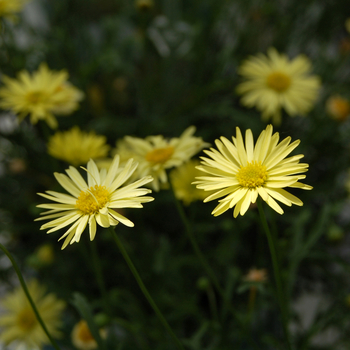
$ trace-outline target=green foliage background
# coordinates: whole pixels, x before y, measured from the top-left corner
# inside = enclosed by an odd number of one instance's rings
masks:
[[[290,117],[284,114],[281,126],[273,128],[282,136],[302,140],[296,153],[303,153],[310,168],[305,182],[315,188],[311,191],[293,191],[304,203],[303,207],[286,208],[283,217],[266,208],[269,223],[278,237],[278,251],[288,298],[293,306],[302,295],[318,295],[320,301],[311,322],[303,325],[303,318],[309,313],[293,311],[292,320],[295,349],[349,349],[350,306],[345,302],[350,290],[349,228],[350,210],[345,184],[350,161],[349,150],[350,121],[340,123],[330,119],[325,110],[325,100],[334,93],[350,98],[350,36],[344,25],[349,9],[348,1],[286,0],[282,1],[252,0],[157,0],[151,8],[140,10],[132,0],[33,0],[16,25],[3,21],[0,53],[1,73],[13,77],[23,68],[33,72],[43,60],[54,70],[68,69],[71,82],[86,94],[81,108],[71,116],[58,119],[60,131],[75,126],[107,136],[110,146],[126,135],[142,137],[160,134],[169,137],[179,136],[190,124],[197,127],[196,135],[213,144],[216,138],[235,135],[235,128],[252,129],[255,139],[266,126],[256,110],[242,107],[234,90],[238,83],[237,66],[248,56],[263,52],[272,46],[292,57],[304,53],[312,60],[315,74],[321,76],[322,88],[316,106],[307,117]],[[133,229],[117,225],[117,230],[151,294],[187,350],[209,350],[254,349],[251,340],[261,349],[285,349],[279,313],[274,292],[274,283],[267,241],[259,222],[257,208],[250,209],[244,217],[233,218],[231,210],[216,218],[210,214],[216,204],[196,202],[185,208],[198,242],[239,316],[245,320],[245,327],[240,327],[208,280],[191,247],[170,190],[153,193],[155,201],[126,214],[136,224]],[[171,350],[176,348],[144,298],[107,231],[99,230],[93,244],[84,233],[82,241],[60,252],[59,233],[47,235],[34,220],[41,212],[35,206],[42,202],[36,193],[50,189],[60,191],[52,172],[63,172],[69,165],[51,158],[46,152],[46,141],[53,132],[44,123],[33,126],[26,120],[12,131],[2,123],[0,141],[1,158],[0,239],[16,256],[27,278],[37,277],[61,298],[70,301],[76,291],[86,297],[99,325],[104,325],[109,331],[109,349],[136,350]],[[249,285],[243,281],[243,277],[253,266],[268,269],[269,281],[259,287],[254,312],[248,313]],[[33,266],[33,254],[43,243],[53,243],[55,260],[51,266]],[[108,297],[101,297],[95,277],[92,256],[92,244],[96,245],[102,264]],[[65,314],[64,338],[60,342],[63,348],[73,349],[69,333],[80,317],[71,302]],[[1,283],[11,288],[15,283],[11,266],[5,265],[0,268]],[[17,174],[11,171],[10,163],[19,157],[26,163],[26,170]],[[322,339],[331,329],[332,335],[327,341]]]

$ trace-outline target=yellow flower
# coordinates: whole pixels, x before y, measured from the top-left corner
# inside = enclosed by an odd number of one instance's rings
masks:
[[[200,170],[196,169],[199,164],[199,160],[191,160],[174,169],[169,174],[172,185],[176,198],[182,201],[185,205],[189,205],[192,201],[201,200],[208,196],[208,193],[205,191],[197,189],[192,183],[195,179],[195,177],[201,174]]]
[[[264,269],[251,268],[248,272],[244,277],[244,280],[248,282],[258,282],[262,283],[267,281],[267,270],[263,268]]]
[[[165,139],[162,135],[150,136],[144,139],[127,136],[120,142],[117,145],[116,153],[120,155],[122,159],[132,157],[139,162],[139,166],[136,175],[139,178],[147,175],[151,175],[155,178],[151,185],[155,191],[159,191],[161,184],[166,185],[168,181],[166,170],[174,167],[178,167],[204,148],[208,146],[200,137],[194,137],[195,127],[191,126],[185,130],[179,138],[172,138],[169,140]]]
[[[138,10],[144,11],[149,10],[149,9],[154,7],[154,1],[152,0],[136,0],[136,6]]]
[[[239,68],[238,72],[245,80],[237,86],[237,93],[242,94],[241,103],[247,107],[251,107],[255,106],[262,114],[263,120],[267,120],[271,117],[274,124],[279,124],[281,121],[281,107],[291,116],[303,115],[311,109],[317,97],[320,85],[320,79],[316,76],[310,75],[311,63],[307,57],[300,55],[290,61],[286,55],[280,54],[273,48],[270,48],[266,56],[262,54],[248,58]]]
[[[87,183],[76,169],[72,165],[66,171],[67,175],[59,173],[53,173],[60,184],[69,194],[65,194],[52,191],[46,191],[46,194],[40,193],[38,194],[57,203],[39,204],[39,208],[49,209],[41,217],[35,220],[43,220],[54,219],[41,226],[41,229],[51,228],[47,233],[50,233],[71,225],[59,240],[65,238],[62,248],[63,249],[70,243],[79,242],[81,236],[88,223],[89,227],[90,241],[94,239],[96,232],[96,223],[102,227],[107,228],[111,226],[115,226],[120,222],[129,227],[133,227],[134,223],[113,209],[126,208],[143,208],[142,203],[153,201],[152,197],[143,196],[152,190],[139,187],[152,181],[152,176],[147,176],[137,181],[123,187],[125,183],[131,176],[137,167],[137,163],[131,158],[120,172],[119,167],[119,156],[116,155],[109,169],[102,169],[99,171],[94,161],[90,160],[87,165]]]
[[[330,97],[329,97],[327,101],[326,102],[326,109],[329,115],[333,117],[334,119],[339,121],[343,121],[349,116],[350,112],[350,104],[348,100],[339,96],[335,95]]]
[[[75,347],[80,350],[92,350],[97,349],[98,345],[91,333],[89,328],[85,320],[80,320],[74,327],[72,333],[72,342]]]
[[[244,215],[251,203],[255,203],[259,195],[272,208],[280,214],[284,212],[275,199],[289,206],[293,204],[301,206],[303,202],[282,188],[288,187],[299,188],[308,190],[313,188],[298,181],[304,179],[306,175],[300,175],[308,170],[308,164],[298,162],[304,155],[297,155],[286,158],[299,144],[299,140],[290,143],[291,139],[289,136],[279,143],[279,133],[272,134],[273,128],[269,124],[266,129],[260,135],[254,148],[253,134],[250,129],[246,130],[245,139],[245,145],[240,129],[236,127],[236,137],[232,137],[233,143],[224,137],[215,141],[218,150],[212,148],[203,152],[213,159],[202,157],[201,165],[196,168],[210,175],[198,177],[196,183],[198,188],[215,192],[203,201],[207,202],[224,196],[212,213],[216,217],[231,208],[235,207],[233,214],[235,218],[239,214]]]
[[[51,156],[65,161],[75,166],[87,163],[91,159],[102,158],[107,156],[110,147],[106,143],[106,137],[97,135],[93,131],[87,132],[81,131],[78,126],[76,126],[69,130],[64,132],[57,132],[50,138],[47,146],[48,152]]]
[[[4,109],[10,109],[21,120],[29,114],[31,123],[35,124],[40,120],[45,120],[51,128],[57,128],[57,121],[54,115],[66,115],[71,113],[79,107],[78,103],[83,97],[82,92],[67,82],[68,77],[68,73],[63,70],[57,72],[49,70],[46,64],[41,64],[38,70],[31,75],[26,71],[19,72],[17,80],[7,76],[3,77],[4,86],[0,89],[0,107]]]
[[[14,291],[3,298],[0,303],[1,307],[5,310],[0,315],[0,342],[8,344],[14,341],[20,342],[27,349],[41,348],[45,344],[50,344],[49,340],[38,321],[21,287],[17,287]],[[58,330],[61,324],[60,318],[65,305],[63,301],[56,298],[55,294],[46,294],[46,289],[35,280],[31,280],[27,286],[30,294],[50,334],[55,338],[59,337],[61,334]]]
[[[21,11],[24,6],[28,1],[29,0],[0,0],[0,18],[2,17],[7,18],[11,20],[16,20],[16,14]]]
[[[345,26],[346,30],[350,33],[350,17],[348,18],[347,18],[345,22]]]

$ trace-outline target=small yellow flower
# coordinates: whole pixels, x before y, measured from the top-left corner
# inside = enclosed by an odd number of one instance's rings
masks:
[[[50,233],[71,225],[59,240],[65,238],[62,248],[63,249],[70,243],[79,242],[81,235],[88,224],[91,242],[95,238],[97,224],[105,228],[112,226],[116,226],[119,222],[129,227],[133,227],[135,224],[115,210],[122,208],[143,208],[142,203],[146,203],[154,200],[155,198],[144,196],[152,191],[150,189],[138,188],[154,180],[151,176],[146,176],[135,182],[125,185],[136,169],[138,164],[131,158],[120,172],[119,167],[119,156],[115,156],[113,161],[108,170],[104,168],[99,171],[93,159],[87,163],[87,183],[80,174],[77,169],[71,166],[66,171],[68,175],[57,173],[53,173],[60,184],[69,194],[65,194],[52,191],[46,191],[46,194],[40,193],[38,194],[56,203],[41,204],[36,207],[47,209],[38,220],[43,220],[54,219],[41,226],[41,230],[49,228],[51,229],[46,233]]]
[[[340,96],[335,95],[330,97],[329,97],[326,102],[326,109],[329,115],[335,119],[336,120],[340,121],[344,121],[350,114],[350,104],[348,100]]]
[[[262,283],[267,281],[267,271],[268,270],[264,269],[251,268],[248,272],[244,277],[244,280],[248,282],[258,282]]]
[[[294,60],[289,60],[286,55],[280,54],[273,48],[269,48],[267,56],[260,54],[249,58],[239,67],[238,72],[245,80],[237,86],[237,93],[243,95],[240,102],[247,107],[256,107],[262,114],[263,120],[267,120],[271,117],[274,124],[280,124],[281,120],[281,110],[283,107],[289,116],[303,115],[311,110],[317,97],[320,86],[320,80],[318,76],[310,75],[311,68],[311,64],[308,58],[302,55],[297,56]]]
[[[7,295],[1,300],[0,305],[4,312],[0,314],[0,342],[7,344],[17,341],[24,345],[24,349],[33,349],[40,348],[46,344],[50,344],[50,342],[38,321],[33,310],[28,301],[26,296],[21,287],[18,287],[11,293]],[[55,338],[60,337],[59,328],[61,324],[61,316],[62,312],[65,307],[65,303],[61,300],[57,299],[54,294],[49,294],[45,295],[45,288],[39,284],[36,280],[31,280],[27,286],[30,294],[50,334]]]
[[[64,132],[57,132],[50,138],[47,146],[48,152],[51,156],[65,161],[70,164],[76,166],[87,163],[90,159],[103,158],[107,156],[110,147],[106,143],[107,140],[105,136],[96,135],[93,131],[87,132],[81,131],[78,126],[76,126],[69,130]]]
[[[236,137],[232,137],[232,142],[223,137],[215,141],[218,150],[212,148],[204,151],[210,158],[202,157],[201,165],[196,168],[209,175],[197,177],[197,187],[206,191],[216,191],[203,201],[207,202],[222,197],[217,207],[213,210],[212,215],[217,216],[234,207],[233,217],[245,214],[251,203],[255,203],[259,195],[272,209],[283,215],[283,211],[275,199],[289,206],[293,204],[303,206],[302,201],[282,188],[288,187],[299,188],[308,190],[313,188],[298,181],[307,176],[299,174],[308,171],[308,164],[299,162],[303,155],[297,155],[286,158],[299,144],[299,140],[290,143],[292,138],[288,137],[279,143],[279,133],[272,134],[273,130],[272,125],[268,125],[266,129],[260,135],[254,147],[253,135],[250,129],[246,130],[244,142],[240,129],[236,127]]]
[[[29,0],[0,0],[0,20],[3,16],[3,18],[7,18],[13,21],[17,19],[17,18],[16,14],[20,12],[24,6]]]
[[[40,264],[44,265],[48,265],[52,263],[54,261],[55,257],[54,251],[52,245],[50,244],[42,244],[38,249],[36,253],[37,258]]]
[[[80,350],[92,350],[97,349],[98,345],[91,333],[89,328],[85,320],[80,320],[74,327],[72,333],[72,342],[75,347]]]
[[[350,17],[348,18],[347,18],[345,22],[345,26],[346,30],[350,33]]]
[[[140,178],[147,175],[151,175],[154,179],[151,185],[155,191],[159,191],[161,185],[168,185],[168,179],[166,170],[174,167],[178,167],[204,148],[208,146],[200,137],[194,137],[195,127],[191,126],[185,130],[179,138],[172,138],[169,140],[165,139],[162,135],[150,136],[144,139],[128,136],[117,144],[117,148],[115,152],[120,155],[122,159],[132,157],[139,162],[139,166],[137,170],[136,177]]]
[[[201,171],[195,168],[201,163],[197,160],[189,160],[189,161],[174,169],[169,174],[172,185],[176,198],[182,201],[186,206],[197,200],[202,200],[209,195],[207,192],[203,190],[197,189],[195,185],[192,184],[196,177],[201,175]]]
[[[54,115],[66,115],[71,113],[79,107],[78,103],[83,97],[83,93],[68,82],[68,73],[63,70],[57,72],[49,70],[46,64],[41,64],[38,70],[31,75],[27,71],[23,71],[18,74],[18,78],[14,79],[7,76],[3,77],[4,86],[0,90],[0,107],[9,110],[18,116],[20,120],[24,119],[27,115],[30,115],[30,120],[32,124],[36,124],[40,120],[45,120],[51,128],[57,128],[57,121]]]
[[[137,9],[142,10],[140,11],[145,11],[150,9],[154,7],[154,1],[152,0],[136,0],[136,5]]]

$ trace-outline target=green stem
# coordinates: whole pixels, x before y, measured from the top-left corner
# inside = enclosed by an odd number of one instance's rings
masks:
[[[170,335],[174,341],[178,349],[185,350],[182,344],[175,334],[163,315],[152,298],[144,284],[139,274],[131,260],[121,241],[112,226],[110,230],[113,238],[117,245],[127,264],[138,284],[141,290],[151,306],[161,322]]]
[[[37,319],[45,333],[49,339],[51,343],[56,350],[60,350],[60,348],[53,338],[52,337],[47,328],[41,317],[33,300],[30,294],[26,284],[19,268],[16,262],[8,250],[0,243],[0,248],[7,256],[11,262],[15,270],[21,285],[25,294],[35,314]]]
[[[292,350],[288,328],[288,312],[286,300],[284,296],[284,290],[283,290],[281,274],[276,250],[276,246],[275,237],[271,234],[262,205],[262,201],[258,198],[257,202],[260,218],[265,232],[267,236],[273,267],[275,280],[277,289],[277,296],[282,318],[282,325],[288,348],[288,349]]]
[[[246,330],[242,320],[239,318],[231,304],[229,298],[221,287],[219,282],[214,272],[204,256],[201,251],[198,245],[192,229],[190,224],[185,213],[182,205],[176,197],[174,191],[172,187],[171,182],[169,182],[171,187],[173,196],[177,209],[187,233],[189,239],[191,243],[196,255],[214,286],[217,291],[224,302],[225,305],[229,310],[239,326],[242,328],[242,332],[246,332]],[[258,349],[258,345],[254,341],[248,334],[247,337],[247,341],[256,349]]]

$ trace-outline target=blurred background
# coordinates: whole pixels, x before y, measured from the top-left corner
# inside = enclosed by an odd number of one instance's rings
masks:
[[[190,125],[197,127],[195,135],[212,144],[221,136],[232,138],[238,125],[242,130],[252,129],[255,140],[267,124],[255,108],[246,108],[241,104],[235,88],[241,81],[237,71],[243,60],[274,47],[291,59],[300,54],[306,55],[312,63],[312,73],[321,78],[321,88],[313,109],[305,116],[291,117],[283,111],[281,124],[273,127],[282,137],[302,140],[296,154],[305,154],[303,161],[310,165],[305,182],[315,188],[311,191],[291,191],[304,202],[304,206],[287,208],[282,216],[267,209],[268,219],[278,236],[278,250],[292,308],[291,329],[297,349],[349,349],[350,305],[350,206],[348,188],[350,157],[350,33],[345,26],[349,16],[349,1],[293,0],[274,1],[254,0],[31,0],[23,8],[15,22],[4,18],[1,29],[0,74],[14,78],[21,69],[33,72],[45,61],[51,70],[67,70],[70,82],[85,94],[79,109],[69,116],[58,118],[58,130],[65,131],[77,124],[81,129],[105,136],[112,152],[117,141],[127,135],[143,138],[150,135],[177,137]],[[11,112],[2,109],[0,116],[0,242],[13,253],[27,279],[35,277],[67,304],[63,319],[63,336],[60,341],[63,349],[75,349],[71,341],[71,330],[80,317],[71,301],[73,292],[79,292],[87,298],[100,325],[107,329],[110,349],[135,350],[139,349],[170,350],[175,348],[142,294],[108,233],[101,229],[97,233],[95,243],[100,256],[108,295],[107,300],[101,297],[93,272],[88,234],[83,234],[81,242],[61,251],[58,232],[47,235],[34,220],[42,212],[36,206],[44,201],[36,193],[48,190],[61,190],[54,177],[53,172],[62,172],[70,165],[47,154],[47,142],[55,132],[42,121],[32,126],[28,117],[20,123]],[[132,229],[120,225],[116,228],[152,296],[188,350],[210,350],[253,349],[209,281],[190,244],[170,189],[153,192],[154,201],[141,210],[125,211],[136,226]],[[273,278],[267,241],[259,222],[257,209],[253,207],[242,217],[233,218],[231,210],[216,218],[210,215],[217,203],[197,201],[183,207],[200,246],[239,315],[250,313],[249,336],[263,349],[284,349],[278,311],[273,289]],[[0,296],[18,286],[18,281],[6,256],[0,253]],[[247,281],[245,277],[252,268],[265,269],[267,277],[260,281]],[[341,96],[349,106],[331,110],[327,101],[333,96]],[[253,308],[249,307],[252,289],[257,288]],[[105,301],[109,306],[109,314],[102,311]]]

